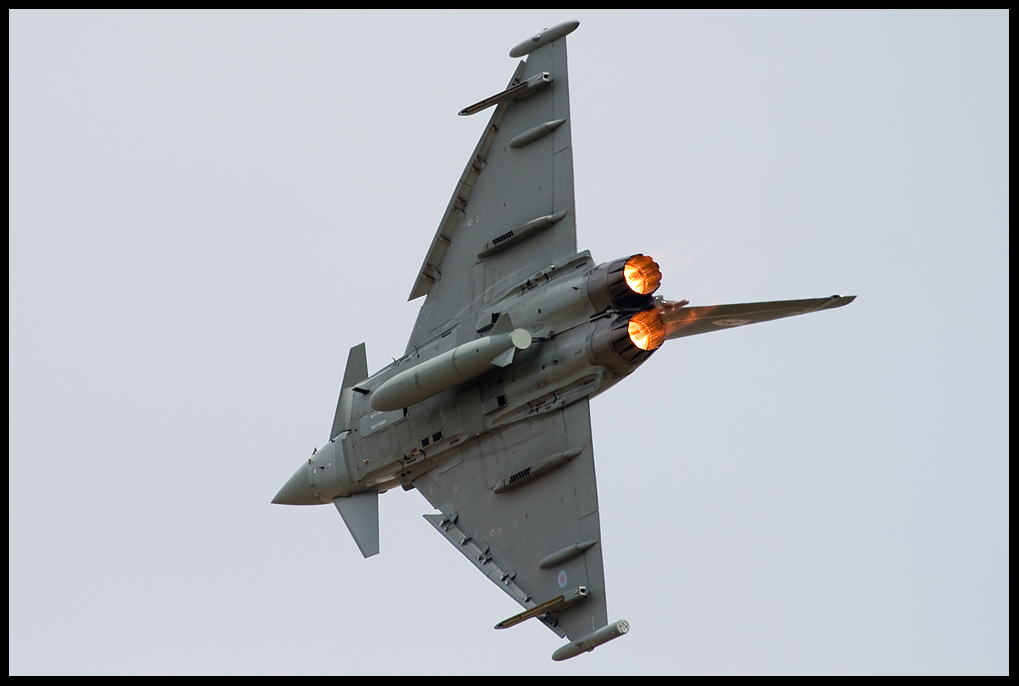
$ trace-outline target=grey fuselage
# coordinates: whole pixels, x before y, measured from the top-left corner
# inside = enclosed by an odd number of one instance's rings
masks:
[[[604,294],[604,272],[618,261],[596,267],[586,251],[564,265],[553,267],[531,276],[474,316],[449,321],[430,340],[363,381],[340,392],[348,394],[349,415],[334,438],[314,454],[305,466],[310,492],[298,504],[329,504],[333,499],[366,491],[384,492],[398,485],[412,489],[414,480],[459,452],[450,450],[501,426],[554,410],[604,391],[636,369],[651,353],[644,351],[628,351],[622,357],[614,352],[610,332],[634,312],[654,306],[650,296],[621,303]],[[529,330],[534,342],[518,352],[506,367],[493,366],[479,376],[403,408],[382,412],[371,408],[371,394],[392,377],[486,335],[501,317],[508,317],[514,327]]]

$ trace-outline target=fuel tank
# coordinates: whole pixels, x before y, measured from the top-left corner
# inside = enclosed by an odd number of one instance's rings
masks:
[[[449,351],[419,364],[390,378],[371,394],[370,407],[377,411],[392,411],[413,405],[454,386],[463,383],[488,371],[494,366],[506,367],[512,362],[514,351],[527,349],[532,344],[532,336],[526,329],[518,328],[513,331],[484,337],[463,344]]]

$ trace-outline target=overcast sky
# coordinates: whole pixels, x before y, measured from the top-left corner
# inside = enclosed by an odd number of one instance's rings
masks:
[[[1007,673],[1009,669],[1009,12],[868,13],[590,12],[9,12],[9,672],[14,673],[476,673]],[[642,251],[660,260],[664,296],[697,305],[856,294],[847,308],[669,343],[629,379],[592,403],[609,618],[629,620],[631,634],[565,664],[549,660],[562,641],[535,621],[501,632],[491,626],[519,609],[420,518],[432,509],[416,492],[391,491],[380,498],[382,554],[364,561],[334,509],[271,506],[272,496],[329,431],[348,348],[364,340],[372,373],[401,355],[421,301],[405,302],[418,267],[488,115],[456,117],[457,110],[503,88],[515,65],[507,50],[539,29],[574,17],[582,26],[568,38],[578,241],[599,263]]]

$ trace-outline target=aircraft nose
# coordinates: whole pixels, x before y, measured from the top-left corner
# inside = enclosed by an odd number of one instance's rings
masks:
[[[272,500],[273,504],[306,505],[321,504],[313,491],[309,480],[307,464],[304,464],[293,474]]]

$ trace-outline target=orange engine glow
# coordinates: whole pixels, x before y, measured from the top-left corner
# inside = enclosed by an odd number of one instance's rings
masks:
[[[635,255],[626,262],[624,268],[624,278],[632,291],[640,295],[650,295],[657,290],[661,282],[661,274],[658,264],[650,257],[643,255]]]
[[[651,351],[655,350],[661,346],[665,339],[666,329],[661,319],[654,310],[638,312],[629,319],[628,330],[629,337],[633,344],[642,350]]]

